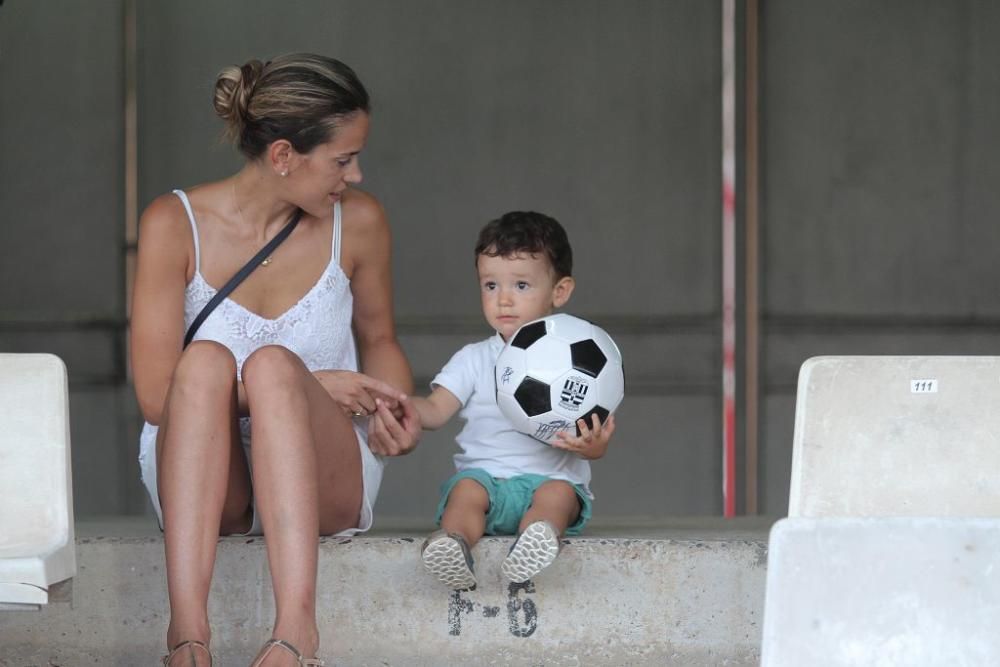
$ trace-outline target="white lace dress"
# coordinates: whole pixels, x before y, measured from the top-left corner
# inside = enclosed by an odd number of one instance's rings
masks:
[[[235,356],[239,377],[244,363],[252,352],[265,345],[281,345],[296,353],[310,370],[346,369],[354,371],[358,369],[356,348],[351,327],[353,304],[350,282],[340,265],[341,209],[338,201],[334,208],[333,245],[330,262],[317,282],[295,305],[275,319],[261,317],[228,298],[222,301],[203,322],[192,340],[211,340],[225,345]],[[339,533],[344,536],[368,530],[372,524],[374,504],[382,477],[383,460],[372,453],[367,444],[367,419],[358,419],[355,424],[363,471],[364,495],[359,526]],[[185,330],[209,300],[216,294],[216,290],[206,282],[200,271],[200,253],[198,229],[188,198],[183,191],[174,190],[184,205],[191,225],[195,251],[195,272],[185,291]],[[158,498],[155,448],[157,427],[146,423],[141,431],[139,461],[142,478],[162,528],[162,512]],[[245,454],[250,462],[250,419],[241,418],[240,427]],[[254,511],[254,523],[248,534],[261,534],[259,516]]]

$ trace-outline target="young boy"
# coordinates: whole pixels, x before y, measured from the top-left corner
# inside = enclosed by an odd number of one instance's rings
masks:
[[[573,290],[572,253],[565,231],[555,219],[536,212],[511,212],[489,223],[480,233],[475,253],[484,316],[497,335],[460,349],[433,380],[431,395],[412,399],[425,430],[438,429],[460,411],[467,423],[456,439],[462,451],[453,458],[458,472],[443,484],[437,518],[441,529],[428,537],[421,552],[424,564],[444,583],[453,589],[470,589],[476,582],[470,550],[483,535],[519,535],[500,568],[507,579],[524,583],[553,562],[559,550],[561,535],[578,535],[591,516],[590,467],[588,460],[603,457],[615,426],[612,416],[602,425],[596,415],[590,425],[579,419],[580,436],[566,432],[551,446],[514,430],[496,404],[494,364],[504,345],[521,325],[550,314],[567,302]]]

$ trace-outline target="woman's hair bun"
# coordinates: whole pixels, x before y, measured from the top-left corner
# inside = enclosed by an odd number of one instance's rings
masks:
[[[224,68],[219,74],[216,81],[213,104],[217,114],[227,122],[227,134],[237,138],[246,122],[251,97],[265,66],[258,60],[250,60],[241,67],[231,66]]]

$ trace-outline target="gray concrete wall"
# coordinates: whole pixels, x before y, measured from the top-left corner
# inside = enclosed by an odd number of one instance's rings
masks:
[[[62,0],[40,4],[15,0],[0,7],[0,243],[0,350],[7,352],[53,351],[65,360],[70,371],[73,450],[77,514],[106,513],[136,506],[136,466],[129,452],[131,391],[125,384],[124,350],[123,87],[122,2],[80,3]]]
[[[596,511],[607,516],[720,512],[719,172],[720,8],[715,2],[455,2],[139,2],[140,204],[168,189],[224,176],[240,162],[220,141],[209,98],[215,74],[223,65],[297,49],[334,54],[354,66],[375,96],[374,129],[362,160],[368,188],[385,203],[395,234],[396,303],[400,334],[422,385],[460,344],[488,334],[477,308],[470,249],[478,227],[507,208],[538,208],[565,222],[577,253],[579,289],[569,310],[604,323],[625,352],[629,387],[614,448],[595,468]],[[998,47],[999,9],[985,2],[883,2],[762,2],[762,301],[764,305],[761,497],[764,512],[783,515],[787,499],[795,373],[809,355],[848,353],[993,353],[1000,328],[1000,304],[991,297],[1000,272],[995,261],[997,192]],[[87,4],[9,0],[0,8],[0,240],[8,251],[0,267],[0,350],[57,352],[67,360],[71,375],[77,514],[142,513],[146,506],[134,463],[137,416],[124,368],[122,1]],[[378,512],[385,516],[427,517],[450,465],[452,428],[426,437],[417,453],[390,466]]]
[[[997,354],[1000,317],[997,212],[1000,208],[1000,162],[995,148],[1000,142],[996,121],[1000,107],[1000,46],[994,36],[1000,25],[1000,6],[974,0],[959,2],[762,2],[763,191],[763,358],[762,509],[779,515],[787,509],[796,374],[803,359],[820,354]]]

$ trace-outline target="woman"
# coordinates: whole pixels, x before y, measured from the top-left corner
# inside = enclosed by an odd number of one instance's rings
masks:
[[[319,641],[315,610],[318,536],[368,530],[382,471],[380,456],[404,455],[416,445],[420,425],[406,394],[413,388],[410,369],[395,336],[391,307],[390,234],[379,202],[354,187],[362,180],[358,160],[369,130],[368,94],[352,70],[334,59],[308,54],[295,54],[225,69],[217,78],[214,105],[247,162],[230,178],[163,195],[151,203],[142,216],[131,324],[131,352],[136,392],[146,422],[139,447],[143,478],[164,530],[170,614],[165,665],[211,665],[207,601],[219,534],[265,534],[277,615],[271,638],[263,647],[254,665],[323,664],[314,659]],[[213,294],[298,214],[300,220],[286,239],[205,319],[185,348],[184,334]]]

